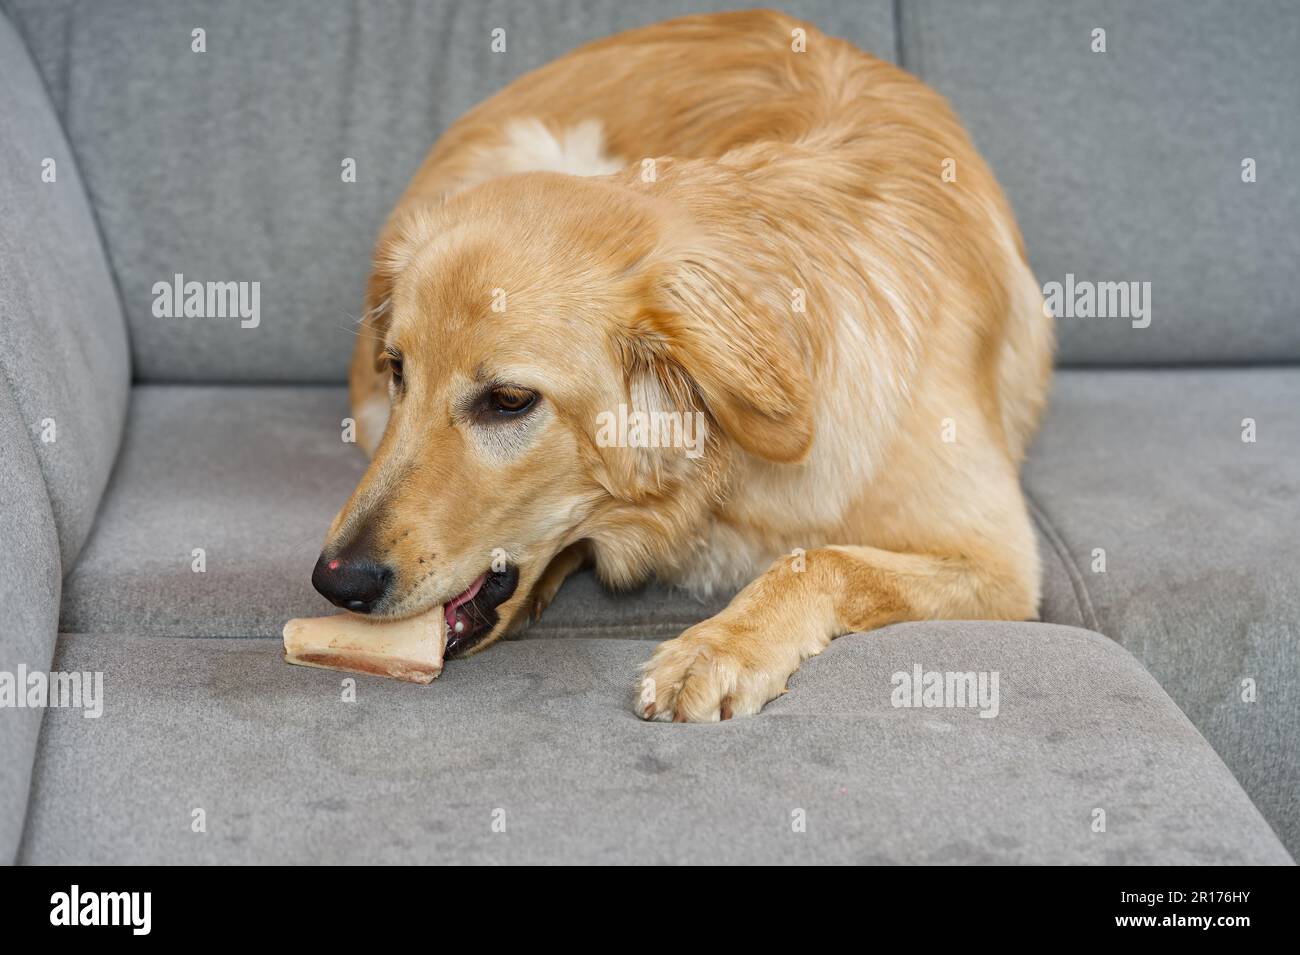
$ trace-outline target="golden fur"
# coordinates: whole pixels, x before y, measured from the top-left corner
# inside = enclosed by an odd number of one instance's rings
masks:
[[[519,566],[520,584],[484,647],[547,605],[567,574],[587,562],[614,588],[656,577],[700,592],[746,584],[725,611],[659,646],[645,667],[635,706],[647,719],[710,720],[759,711],[803,660],[842,634],[920,618],[1031,619],[1039,601],[1039,562],[1017,469],[1045,402],[1053,334],[1007,201],[944,99],[909,74],[779,13],[758,11],[684,18],[594,42],[515,82],[452,125],[425,161],[381,235],[350,380],[356,416],[373,464],[331,528],[327,550],[365,531],[397,578],[386,616],[406,617],[446,601],[480,575],[499,547]],[[703,411],[709,434],[701,456],[677,448],[607,447],[595,439],[598,415],[619,407]],[[536,391],[539,403],[521,420],[483,422],[465,410],[494,381]],[[403,356],[402,386],[389,385],[387,350]]]

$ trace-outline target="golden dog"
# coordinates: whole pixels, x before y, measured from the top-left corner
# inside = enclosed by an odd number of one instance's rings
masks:
[[[313,582],[338,605],[380,617],[405,618],[444,603],[452,656],[479,651],[547,606],[567,575],[587,562],[616,589],[654,578],[698,592],[745,585],[724,611],[660,645],[644,668],[634,706],[643,718],[706,721],[753,713],[782,692],[799,663],[840,635],[901,621],[946,618],[1029,619],[1037,613],[1040,564],[1017,469],[1045,402],[1053,333],[1008,203],[944,99],[912,76],[785,15],[764,11],[683,18],[597,41],[515,82],[452,125],[425,161],[380,236],[350,383],[360,442],[374,459],[331,528]],[[704,423],[697,443],[648,441],[645,426],[611,438],[611,421]]]

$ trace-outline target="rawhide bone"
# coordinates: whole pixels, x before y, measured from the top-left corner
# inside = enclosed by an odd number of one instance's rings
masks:
[[[443,608],[438,607],[420,616],[392,622],[376,621],[351,613],[315,618],[296,618],[288,621],[283,628],[284,660],[292,664],[383,676],[427,685],[441,673],[446,643],[446,626]]]

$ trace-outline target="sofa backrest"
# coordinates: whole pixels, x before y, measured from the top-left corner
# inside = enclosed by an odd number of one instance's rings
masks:
[[[1140,0],[1045,3],[1034,0],[901,0],[902,63],[950,98],[1013,201],[1039,281],[1060,285],[1064,301],[1072,284],[1076,309],[1057,309],[1061,361],[1075,363],[1292,361],[1300,358],[1300,299],[1295,292],[1300,250],[1300,5],[1291,0]],[[1117,299],[1125,289],[1100,289],[1100,283],[1149,283],[1149,312],[1109,317],[1083,315],[1088,295]]]
[[[370,2],[351,0],[197,3],[172,0],[108,0],[82,5],[60,0],[0,0],[8,5],[42,68],[83,166],[129,318],[135,376],[145,380],[342,380],[346,373],[376,233],[436,137],[456,118],[519,75],[591,39],[674,16],[738,6],[725,0],[655,0],[638,4],[605,0]],[[248,309],[256,286],[258,319],[171,318],[154,315],[155,285],[180,274],[189,282],[244,282]],[[804,0],[795,8],[830,31],[850,36],[880,55],[893,56],[892,0]],[[492,52],[493,30],[504,29],[505,53]],[[355,160],[355,182],[343,182],[345,161]],[[194,30],[203,30],[204,53],[194,53]]]
[[[485,2],[320,0],[202,3],[171,0],[0,0],[14,15],[46,79],[84,170],[129,320],[136,376],[148,380],[342,380],[377,229],[429,147],[451,120],[517,76],[592,38],[681,14],[744,6],[720,0],[489,0]],[[1300,5],[1273,0],[1242,7],[1227,0],[1091,0],[1063,5],[1021,0],[801,0],[781,7],[884,58],[897,59],[950,97],[1014,201],[1038,277],[1056,296],[1063,363],[1300,360],[1300,313],[1290,286],[1300,249],[1295,158],[1300,152]],[[241,283],[247,317],[175,318],[167,315],[177,274],[186,282]],[[1094,311],[1120,311],[1118,318],[1085,317],[1090,295]],[[491,49],[497,29],[504,30],[505,52]]]
[[[39,464],[57,528],[63,570],[69,570],[89,532],[120,441],[130,381],[126,329],[116,291],[74,157],[36,69],[10,22],[0,13],[0,384],[9,392]],[[0,464],[7,482],[10,462],[6,457]]]

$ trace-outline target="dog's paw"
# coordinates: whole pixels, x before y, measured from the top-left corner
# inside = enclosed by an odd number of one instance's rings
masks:
[[[692,627],[677,638],[662,643],[642,669],[635,709],[642,719],[683,722],[714,722],[757,713],[764,704],[785,692],[787,679],[797,667],[799,657],[781,646],[782,638],[772,633],[767,640],[761,632],[715,618]]]

